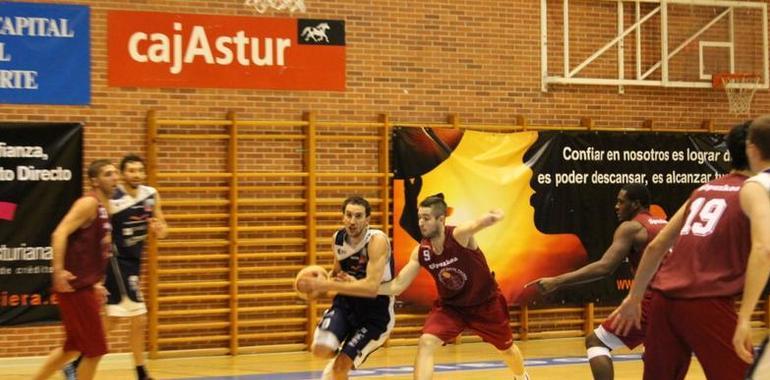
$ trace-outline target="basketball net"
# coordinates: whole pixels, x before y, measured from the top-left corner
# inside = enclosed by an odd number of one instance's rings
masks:
[[[303,13],[307,10],[303,0],[245,0],[244,5],[252,7],[259,13],[263,13],[270,9],[279,10],[277,11],[287,10],[292,13],[296,11]]]
[[[724,89],[728,98],[730,113],[738,115],[745,115],[749,116],[751,103],[761,78],[756,75],[734,74],[721,75],[718,79],[721,85]]]

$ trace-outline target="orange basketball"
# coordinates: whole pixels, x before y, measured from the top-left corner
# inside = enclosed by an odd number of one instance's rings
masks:
[[[317,297],[321,294],[318,292],[306,293],[299,291],[298,286],[298,282],[300,278],[307,277],[318,277],[324,279],[328,279],[328,274],[326,270],[322,267],[318,265],[311,265],[305,267],[298,272],[296,276],[293,284],[293,288],[299,298],[305,300],[312,299]]]

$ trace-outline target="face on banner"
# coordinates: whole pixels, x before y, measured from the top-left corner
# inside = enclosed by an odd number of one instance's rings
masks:
[[[690,136],[682,134],[563,133],[533,132],[501,134],[468,131],[448,139],[426,141],[425,135],[406,128],[397,131],[394,143],[397,179],[394,185],[395,219],[399,221],[394,232],[394,243],[398,266],[403,265],[422,234],[430,231],[417,223],[416,204],[427,196],[441,192],[453,210],[445,223],[455,225],[473,219],[485,212],[497,208],[504,209],[505,219],[478,233],[476,238],[504,294],[513,302],[551,302],[618,301],[630,283],[616,281],[629,275],[620,270],[613,278],[573,289],[552,299],[536,299],[524,289],[524,284],[541,277],[562,274],[599,259],[610,244],[619,219],[626,221],[635,206],[618,197],[620,189],[625,183],[642,182],[653,191],[653,214],[672,214],[697,184],[724,172],[728,162],[723,157],[724,146],[721,136]],[[422,273],[404,295],[405,299],[428,305],[435,296],[435,287],[427,273]],[[415,158],[429,156],[437,151],[444,152],[429,165],[414,163]],[[691,152],[717,152],[709,162],[705,155]],[[672,162],[672,156],[683,157],[679,162]]]

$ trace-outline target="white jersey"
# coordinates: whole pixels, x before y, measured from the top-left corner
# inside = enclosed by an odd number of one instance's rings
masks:
[[[752,182],[759,183],[763,188],[770,193],[770,169],[766,169],[768,170],[763,171],[748,179],[745,183]]]
[[[387,235],[383,232],[379,230],[370,228],[366,230],[364,238],[353,247],[348,243],[346,230],[344,228],[337,231],[333,237],[334,254],[342,270],[357,279],[361,279],[366,277],[366,268],[369,261],[368,248],[369,243],[375,235],[380,235],[385,239],[387,246],[387,262],[381,282],[387,282],[392,280],[395,269],[394,261],[390,244]]]

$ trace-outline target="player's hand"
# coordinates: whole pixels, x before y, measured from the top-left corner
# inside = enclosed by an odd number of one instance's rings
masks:
[[[641,305],[641,300],[635,299],[629,296],[627,296],[616,310],[612,312],[608,318],[613,319],[611,326],[619,335],[624,336],[628,334],[634,326],[635,327],[641,330],[641,318],[642,314]]]
[[[71,286],[70,281],[78,278],[70,272],[65,269],[54,271],[52,278],[52,287],[55,292],[63,293],[68,292],[73,292],[76,290]]]
[[[103,305],[106,303],[109,292],[101,283],[98,283],[93,286],[95,296],[99,305]]]
[[[498,222],[504,218],[504,213],[502,209],[498,208],[498,209],[491,210],[488,214],[489,219],[490,217],[490,221],[492,224]]]
[[[343,282],[351,282],[356,280],[356,278],[347,273],[343,271],[338,271],[334,277],[332,277],[334,281]]]
[[[751,364],[753,361],[753,347],[751,333],[751,326],[749,320],[743,320],[739,318],[732,341],[735,352],[744,362]]]
[[[149,218],[149,229],[154,233],[156,237],[161,239],[167,237],[167,225],[156,218],[152,217],[153,218]]]
[[[297,288],[300,292],[307,293],[311,293],[321,291],[321,284],[324,280],[314,276],[308,276],[300,278],[297,282]]]
[[[530,282],[525,285],[525,288],[528,288],[532,286],[536,286],[537,291],[542,295],[548,294],[553,292],[558,289],[557,283],[554,277],[543,277]]]

